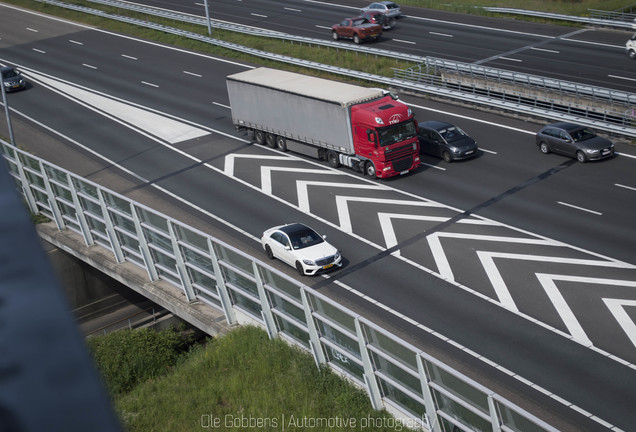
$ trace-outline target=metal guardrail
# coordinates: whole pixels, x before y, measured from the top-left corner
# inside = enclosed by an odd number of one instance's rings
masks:
[[[636,13],[628,13],[616,11],[606,11],[602,10],[588,9],[591,18],[606,20],[608,21],[621,22],[628,22],[634,24],[636,21]]]
[[[609,27],[635,29],[636,27],[636,23],[632,22],[625,22],[612,19],[589,17],[576,16],[552,13],[510,8],[490,7],[483,7],[484,10],[491,12],[508,14],[523,15],[546,18],[548,19],[569,21],[574,22],[579,22],[591,25],[595,25]]]
[[[472,103],[489,106],[533,116],[584,123],[607,132],[636,137],[636,125],[632,125],[634,119],[632,110],[597,112],[596,107],[583,105],[573,106],[572,102],[556,100],[553,89],[560,86],[563,90],[573,88],[593,93],[596,97],[609,96],[615,100],[626,99],[633,100],[634,96],[628,93],[596,88],[585,90],[584,86],[575,87],[575,83],[563,84],[557,80],[543,79],[546,84],[544,91],[549,94],[541,98],[536,94],[530,99],[521,96],[514,98],[508,97],[513,93],[502,91],[485,91],[475,86],[447,86],[434,75],[425,81],[409,81],[409,77],[416,76],[408,71],[403,73],[395,72],[398,79],[380,76],[263,51],[215,39],[204,35],[125,16],[113,15],[103,11],[66,3],[56,0],[36,0],[41,2],[78,11],[182,36],[229,49],[268,59],[345,76],[405,89],[411,91],[437,95]],[[400,53],[325,41],[319,43],[339,49],[345,46],[374,55],[393,55],[400,58]],[[488,75],[515,79],[515,73],[491,68],[482,68]],[[316,39],[304,38],[273,32],[278,37],[285,39],[292,38],[309,43]],[[97,0],[119,7],[128,7],[130,3],[114,0]],[[530,80],[535,84],[541,82],[541,77],[520,74],[520,80]],[[435,64],[447,61],[416,56],[420,62],[431,61]],[[157,10],[149,8],[143,11],[152,15]],[[421,71],[428,68],[419,66]]]
[[[556,429],[497,394],[349,309],[224,242],[10,145],[0,139],[0,152],[31,211],[45,215],[55,222],[59,230],[67,230],[81,235],[87,246],[105,248],[119,264],[129,263],[145,270],[151,283],[161,280],[181,290],[189,302],[199,301],[222,312],[229,324],[254,324],[265,328],[271,338],[279,337],[312,353],[317,364],[327,365],[366,390],[375,409],[385,408],[403,420],[405,424],[435,432],[449,431],[492,431],[557,432]]]

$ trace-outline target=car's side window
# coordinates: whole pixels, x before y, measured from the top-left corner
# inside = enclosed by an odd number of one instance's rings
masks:
[[[271,238],[284,246],[289,245],[289,242],[286,236],[279,232],[274,232],[276,233],[272,234]]]
[[[564,131],[560,131],[559,136],[560,139],[565,141],[570,140],[569,135]]]
[[[557,130],[550,128],[549,128],[544,131],[545,136],[546,135],[552,137],[559,138],[559,133]]]

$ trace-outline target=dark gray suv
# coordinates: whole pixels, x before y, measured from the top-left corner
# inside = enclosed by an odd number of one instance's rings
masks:
[[[443,158],[447,162],[475,157],[478,153],[478,147],[476,141],[464,132],[461,128],[449,123],[438,121],[427,121],[418,124],[418,138],[420,146],[420,153],[424,153]]]
[[[7,66],[5,67],[1,67],[0,70],[4,84],[5,89],[7,92],[14,91],[26,88],[27,82],[19,71],[13,67]]]
[[[608,139],[597,136],[595,132],[590,128],[572,123],[562,122],[547,125],[540,130],[536,135],[536,144],[544,154],[552,152],[558,153],[575,158],[582,163],[592,160],[604,159],[614,155],[614,144]]]

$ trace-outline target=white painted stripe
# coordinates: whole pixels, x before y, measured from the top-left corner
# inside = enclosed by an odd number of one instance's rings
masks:
[[[92,69],[96,69],[94,70],[98,69],[97,67],[92,65],[83,63],[82,66]]]
[[[420,162],[420,165],[423,165],[432,168],[437,169],[442,171],[446,171],[446,168],[437,166],[438,165],[434,165],[423,162]]]
[[[625,306],[632,307],[630,308],[636,307],[636,300],[615,299],[603,298],[603,300],[619,324],[625,332],[632,343],[636,348],[636,324],[625,310]],[[620,285],[627,286],[636,287],[636,282],[620,281],[625,283]]]
[[[451,38],[455,36],[454,35],[443,33],[433,32],[429,32],[429,34],[439,36],[447,37]]]
[[[268,16],[266,15],[254,13],[250,13],[250,15],[263,18],[267,18]]]
[[[284,7],[284,11],[285,10],[296,12],[302,12],[302,10],[294,8],[286,7]]]
[[[34,48],[32,48],[33,51],[41,53],[46,53],[46,51],[40,49]]]
[[[498,154],[498,152],[483,148],[484,147],[479,147],[479,151],[480,150],[484,152],[496,155]]]
[[[314,26],[317,28],[331,30],[332,28],[328,26],[316,25]]]
[[[160,86],[158,85],[144,81],[141,81],[142,84],[157,88]]]
[[[82,42],[73,40],[69,40],[69,42],[74,44],[81,45],[85,45]]]
[[[636,191],[636,187],[632,187],[616,183],[615,186],[631,190]]]
[[[414,43],[416,42],[403,40],[397,39],[392,39],[392,41],[398,42],[400,43],[413,44],[413,45],[417,43]]]
[[[222,104],[217,102],[212,102],[213,104],[224,108],[231,109],[231,107],[227,105]]]
[[[620,155],[622,157],[627,157],[631,158],[636,159],[636,155],[633,155],[621,152],[616,152],[616,154]]]
[[[602,214],[603,213],[599,212],[581,207],[571,204],[559,201],[557,203],[561,205],[565,206],[579,210],[591,213],[597,215],[601,216]]]
[[[38,33],[39,31],[37,29],[29,28],[27,26],[26,30],[29,30],[27,31]]]
[[[195,73],[187,71],[184,70],[183,73],[186,74],[197,77],[202,77],[202,75],[200,74]]]
[[[498,59],[517,62],[522,62],[522,60],[518,59],[508,58],[510,57],[505,57],[501,56],[503,57],[498,57]]]
[[[548,49],[532,47],[529,49],[539,51],[552,53],[559,54],[560,52],[560,51]]]
[[[133,60],[138,60],[138,58],[136,57],[124,54],[121,54],[122,57]]]
[[[636,78],[625,77],[621,76],[613,75],[608,75],[608,77],[613,78],[619,79],[623,80],[636,81]]]

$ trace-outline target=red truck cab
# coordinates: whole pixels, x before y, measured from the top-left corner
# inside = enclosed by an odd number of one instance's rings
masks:
[[[355,151],[359,157],[368,158],[364,170],[368,176],[383,178],[407,173],[420,166],[417,126],[410,108],[405,104],[388,95],[383,98],[367,103],[351,106],[351,118]]]

